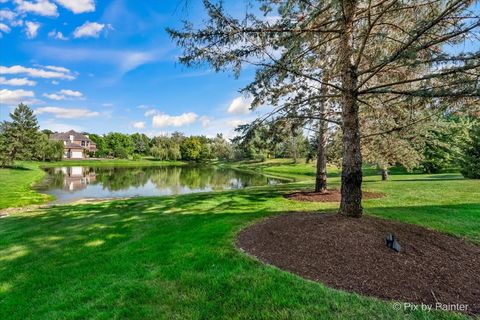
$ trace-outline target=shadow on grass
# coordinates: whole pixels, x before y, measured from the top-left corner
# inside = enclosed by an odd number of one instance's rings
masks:
[[[434,175],[427,175],[426,177],[422,178],[402,179],[395,179],[395,176],[393,176],[393,180],[396,181],[425,181],[452,180],[465,180],[465,178],[459,174],[436,174]]]
[[[32,171],[32,169],[27,167],[15,165],[11,165],[11,166],[0,167],[0,169],[8,169],[12,170],[27,171]]]
[[[326,288],[259,264],[239,253],[233,245],[236,233],[255,219],[286,212],[270,201],[280,196],[284,189],[240,190],[230,192],[195,194],[172,197],[141,198],[94,204],[54,207],[45,212],[32,215],[14,215],[0,220],[0,286],[0,317],[26,318],[35,314],[38,318],[47,317],[154,318],[159,315],[175,315],[180,318],[207,318],[210,314],[222,319],[237,316],[240,311],[243,318],[253,317],[259,309],[274,316],[281,309],[286,318],[295,318],[301,315],[293,313],[302,311],[317,317],[343,314],[345,318],[367,317],[374,310],[391,318],[401,318],[403,313],[389,309],[387,304]],[[447,232],[456,232],[469,219],[469,225],[465,235],[480,240],[480,203],[452,206],[433,206],[369,208],[368,214],[429,226]]]

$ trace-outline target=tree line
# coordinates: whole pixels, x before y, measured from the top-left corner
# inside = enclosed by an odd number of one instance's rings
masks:
[[[296,120],[282,118],[251,126],[239,126],[236,131],[243,132],[248,127],[247,133],[228,140],[220,134],[213,138],[202,136],[186,136],[180,132],[175,132],[168,136],[158,136],[151,138],[142,133],[126,134],[114,132],[103,135],[85,133],[97,146],[97,151],[89,155],[104,158],[137,159],[148,157],[164,161],[200,161],[217,160],[228,161],[251,160],[262,161],[273,158],[291,158],[295,164],[300,159],[304,159],[308,162],[318,158],[319,143],[326,143],[320,150],[325,151],[324,161],[341,166],[342,148],[341,130],[339,126],[331,126],[324,131],[321,140],[317,131],[309,135],[305,127],[309,121],[300,122]],[[476,117],[451,114],[440,116],[429,122],[423,122],[417,127],[410,128],[409,132],[399,132],[391,133],[387,136],[376,136],[372,139],[363,139],[361,145],[366,164],[377,167],[381,172],[384,179],[388,179],[388,168],[395,166],[402,166],[408,170],[418,169],[428,173],[437,173],[445,169],[460,169],[465,176],[471,178],[480,178],[480,123]],[[10,165],[15,160],[57,161],[63,158],[63,142],[48,140],[48,136],[53,132],[49,130],[39,131],[38,121],[32,110],[24,104],[20,104],[10,116],[12,121],[4,121],[0,127],[0,160],[2,166]]]

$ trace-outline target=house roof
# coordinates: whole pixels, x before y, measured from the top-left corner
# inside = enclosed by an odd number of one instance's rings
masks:
[[[59,140],[68,141],[70,140],[70,136],[73,135],[73,140],[78,141],[92,141],[92,143],[94,142],[85,135],[81,133],[79,133],[73,130],[70,130],[70,131],[62,133],[56,133],[50,134],[49,139],[54,140]]]
[[[83,147],[77,144],[69,142],[66,142],[65,146],[64,144],[64,148],[75,149],[83,149]]]

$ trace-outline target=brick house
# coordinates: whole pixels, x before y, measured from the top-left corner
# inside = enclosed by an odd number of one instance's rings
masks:
[[[59,141],[63,141],[64,147],[64,159],[82,159],[87,157],[89,152],[94,152],[97,150],[96,145],[88,136],[74,131],[75,130],[71,130],[63,133],[54,133],[49,136],[49,140]]]

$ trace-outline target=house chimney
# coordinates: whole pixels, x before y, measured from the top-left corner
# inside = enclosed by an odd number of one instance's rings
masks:
[[[71,143],[73,143],[74,139],[74,137],[75,136],[71,135],[69,137]]]

